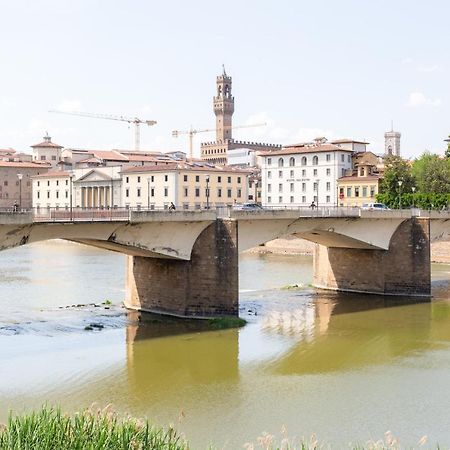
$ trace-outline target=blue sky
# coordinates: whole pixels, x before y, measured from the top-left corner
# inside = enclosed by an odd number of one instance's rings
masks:
[[[40,141],[47,130],[55,142],[65,146],[104,149],[133,147],[133,129],[124,123],[47,113],[52,108],[134,116],[157,120],[159,125],[141,131],[142,148],[152,150],[187,150],[187,138],[171,138],[172,129],[213,128],[212,97],[215,91],[215,80],[224,62],[228,74],[232,76],[235,101],[234,125],[241,125],[264,121],[268,126],[234,131],[236,138],[287,144],[323,135],[330,138],[349,137],[369,140],[373,151],[383,153],[383,135],[393,119],[395,129],[402,132],[402,156],[417,156],[426,149],[442,154],[445,148],[443,140],[450,132],[450,26],[450,3],[445,0],[399,0],[363,2],[358,0],[224,1],[64,0],[0,1],[0,147],[29,151],[29,146]],[[196,135],[195,144],[215,139],[213,134]]]

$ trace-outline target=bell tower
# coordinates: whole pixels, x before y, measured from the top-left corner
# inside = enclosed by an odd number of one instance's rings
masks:
[[[225,142],[232,139],[232,116],[234,112],[234,98],[231,93],[232,91],[232,78],[226,74],[224,65],[222,75],[216,77],[216,95],[213,100],[214,108],[214,112],[216,116],[216,140],[218,141]]]
[[[392,155],[400,156],[400,145],[401,133],[393,130],[393,124],[391,127],[391,131],[386,132],[384,136],[385,138],[385,156]]]

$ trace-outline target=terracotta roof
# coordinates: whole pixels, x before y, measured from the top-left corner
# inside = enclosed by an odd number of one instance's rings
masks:
[[[9,155],[17,153],[15,152],[17,151],[11,148],[7,149],[0,149],[0,154],[5,154]]]
[[[328,144],[316,145],[313,144],[309,145],[305,145],[301,144],[298,146],[294,145],[285,147],[280,150],[263,152],[258,153],[261,156],[279,156],[295,154],[315,153],[324,152],[337,151],[352,152],[352,150],[342,148],[332,144]]]
[[[78,164],[83,163],[101,163],[101,159],[100,159],[96,157],[90,157],[92,158],[87,158],[79,161],[77,162]]]
[[[178,170],[200,171],[218,173],[216,172],[227,173],[236,173],[249,174],[253,171],[249,169],[244,169],[236,168],[229,166],[219,166],[207,165],[204,161],[204,164],[200,166],[200,165],[184,163],[171,163],[163,166],[161,165],[156,166],[156,165],[147,166],[129,167],[121,171],[123,173],[139,173],[154,172],[158,171],[163,172]]]
[[[30,146],[33,148],[63,148],[63,147],[55,143],[47,141],[43,141],[43,142]]]
[[[365,176],[364,177],[355,175],[350,175],[352,176],[344,176],[339,178],[338,181],[359,181],[363,182],[366,181],[372,181],[379,180],[381,177],[381,175],[377,175]]]
[[[122,161],[128,161],[128,157],[114,150],[109,151],[107,150],[95,150],[91,151],[88,151],[88,153],[93,154],[94,157],[105,160]]]
[[[31,177],[34,178],[65,178],[70,176],[70,172],[64,171],[58,170],[60,171],[50,171],[43,174],[41,174]]]
[[[43,169],[47,168],[52,166],[49,164],[44,164],[33,162],[3,161],[0,160],[0,167],[15,167]]]
[[[147,162],[158,161],[162,160],[157,156],[145,155],[141,155],[132,154],[128,155],[128,159],[130,162],[135,161],[145,161]]]

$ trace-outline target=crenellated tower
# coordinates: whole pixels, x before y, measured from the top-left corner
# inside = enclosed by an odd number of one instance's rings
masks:
[[[216,95],[213,100],[214,107],[214,111],[216,118],[216,141],[221,142],[225,142],[228,140],[232,139],[232,116],[234,112],[234,98],[232,95],[232,78],[226,74],[224,66],[223,68],[223,74],[216,77]]]

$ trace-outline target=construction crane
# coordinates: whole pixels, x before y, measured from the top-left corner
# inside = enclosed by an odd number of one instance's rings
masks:
[[[133,123],[135,126],[135,150],[140,150],[140,125],[145,124],[149,126],[154,126],[157,122],[153,120],[142,120],[136,117],[117,116],[113,115],[105,114],[95,114],[91,113],[70,111],[50,110],[49,113],[55,113],[64,114],[103,119],[121,121],[129,123]]]
[[[193,155],[193,138],[195,134],[209,132],[215,132],[217,129],[205,129],[197,130],[192,128],[192,125],[189,130],[183,131],[176,130],[172,131],[172,136],[176,138],[180,135],[185,134],[189,135],[189,158],[192,159]],[[247,128],[263,126],[268,125],[265,123],[257,123],[259,124],[254,124],[238,126],[230,127],[224,127],[224,129],[232,129]]]

